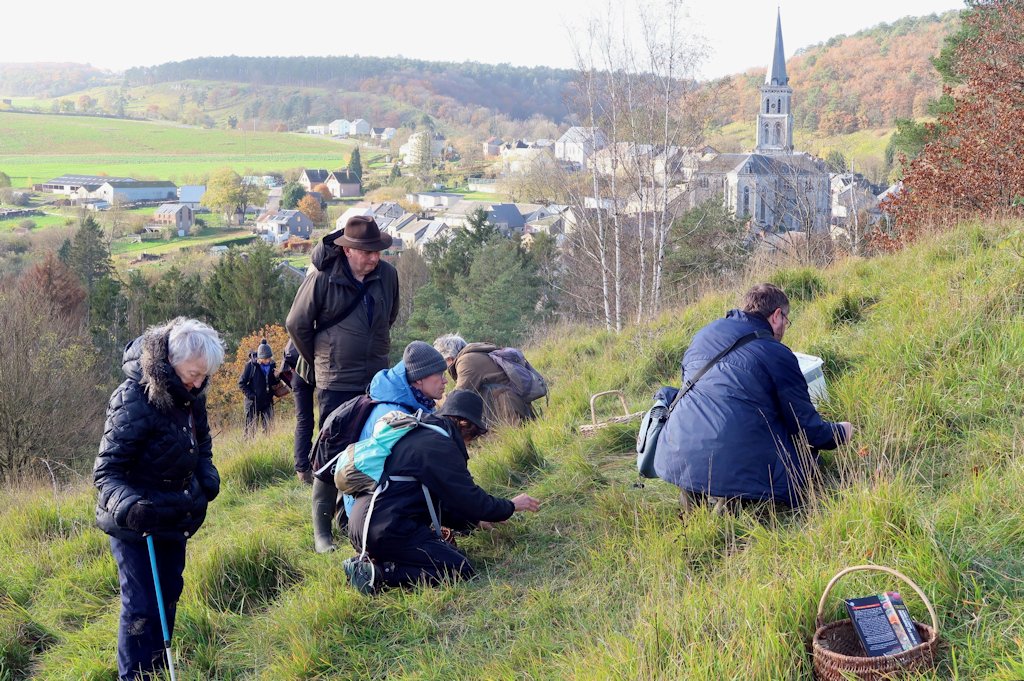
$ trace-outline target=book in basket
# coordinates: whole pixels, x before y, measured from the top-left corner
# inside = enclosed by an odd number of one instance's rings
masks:
[[[882,594],[846,600],[846,607],[858,637],[868,656],[894,655],[911,649],[921,644],[921,639],[900,594],[896,592],[887,592]]]

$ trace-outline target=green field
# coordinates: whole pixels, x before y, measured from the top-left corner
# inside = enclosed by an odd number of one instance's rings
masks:
[[[480,485],[506,498],[524,490],[542,501],[541,510],[458,540],[480,573],[469,583],[365,597],[347,585],[341,562],[353,552],[344,540],[335,554],[317,555],[312,550],[309,490],[294,479],[292,423],[281,414],[271,434],[246,441],[235,428],[215,433],[214,457],[224,484],[202,530],[188,544],[188,563],[173,644],[182,681],[311,681],[315,679],[802,681],[812,678],[810,653],[817,604],[830,578],[844,567],[869,563],[896,568],[919,584],[937,612],[941,636],[936,670],[902,677],[912,681],[1024,679],[1024,316],[1024,270],[1020,256],[1004,245],[1013,225],[970,224],[892,256],[847,260],[827,270],[793,269],[764,275],[789,290],[794,305],[787,345],[824,358],[829,397],[821,411],[832,420],[848,417],[856,426],[853,444],[822,455],[823,475],[798,513],[754,508],[720,516],[705,508],[679,517],[676,487],[654,479],[638,485],[633,447],[637,423],[610,426],[588,439],[575,428],[590,419],[588,398],[598,390],[623,389],[631,412],[647,407],[657,385],[678,381],[678,361],[696,329],[735,305],[745,285],[715,292],[689,307],[667,310],[656,322],[615,333],[579,327],[561,327],[526,353],[549,380],[551,399],[539,419],[516,429],[500,428],[472,447],[470,467]],[[119,588],[107,538],[94,527],[95,490],[85,474],[55,494],[48,479],[0,491],[0,679],[114,679]],[[828,622],[845,616],[841,599],[900,588],[915,619],[928,619],[921,599],[884,574],[856,573],[838,584],[823,612]],[[214,379],[232,386],[238,377],[223,372]]]
[[[42,216],[29,216],[26,218],[19,217],[0,220],[0,233],[9,232],[17,227],[25,219],[31,220],[36,224],[35,230],[51,227],[67,225],[68,220],[76,221],[76,218],[63,215],[53,215],[47,214]]]
[[[207,230],[199,236],[174,237],[168,240],[157,240],[136,242],[116,241],[111,244],[111,254],[116,257],[134,256],[143,252],[150,254],[166,255],[185,248],[194,247],[207,247],[253,235],[249,229],[234,229],[232,230]]]
[[[163,123],[71,116],[0,113],[0,170],[10,175],[15,186],[27,186],[67,173],[131,176],[140,179],[169,179],[180,183],[197,178],[219,167],[229,166],[241,173],[247,171],[280,171],[300,167],[341,167],[351,153],[352,142],[298,134],[195,128]]]

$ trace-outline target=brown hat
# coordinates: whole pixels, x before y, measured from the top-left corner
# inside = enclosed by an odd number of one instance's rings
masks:
[[[337,237],[334,242],[337,246],[346,247],[367,251],[382,251],[387,249],[392,245],[393,239],[389,234],[382,233],[372,217],[362,216],[349,217],[341,236]]]

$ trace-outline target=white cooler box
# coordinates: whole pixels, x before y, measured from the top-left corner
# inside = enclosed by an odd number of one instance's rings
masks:
[[[798,352],[793,352],[798,360],[800,368],[808,385],[810,397],[816,407],[821,400],[827,399],[828,396],[825,379],[822,369],[823,364],[823,360],[818,357]]]

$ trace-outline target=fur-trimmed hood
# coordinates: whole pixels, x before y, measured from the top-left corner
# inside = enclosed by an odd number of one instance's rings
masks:
[[[169,362],[168,357],[168,342],[170,331],[175,325],[185,320],[185,317],[179,317],[163,325],[151,327],[127,346],[123,355],[122,368],[126,376],[144,388],[147,398],[154,406],[165,411],[205,395],[209,382],[208,377],[199,390],[190,390],[185,387]]]

